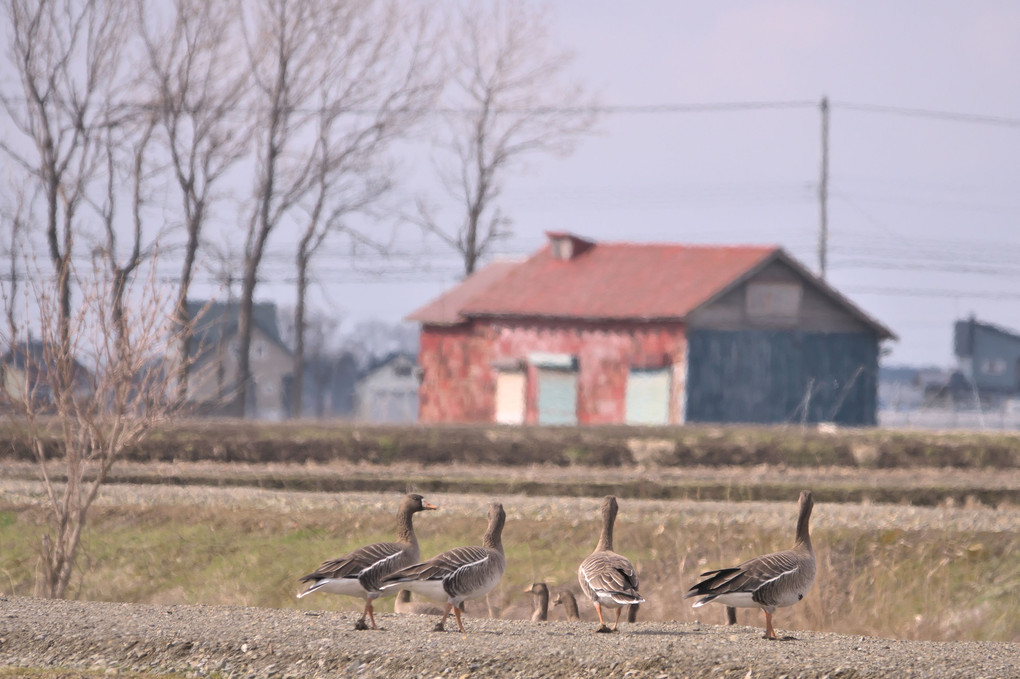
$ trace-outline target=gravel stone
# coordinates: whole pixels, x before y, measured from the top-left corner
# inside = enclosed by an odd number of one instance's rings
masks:
[[[1020,644],[981,642],[921,642],[798,631],[790,641],[763,640],[760,628],[655,622],[625,624],[616,634],[595,634],[591,622],[469,619],[467,633],[432,631],[434,617],[379,614],[381,630],[353,631],[354,614],[224,606],[168,606],[0,597],[0,667],[65,668],[158,673],[178,672],[186,676],[259,677],[321,677],[342,676],[406,678],[431,677],[604,677],[843,678],[898,677],[964,678],[1020,676]]]

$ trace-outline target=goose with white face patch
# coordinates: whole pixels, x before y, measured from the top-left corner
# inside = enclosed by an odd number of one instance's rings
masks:
[[[764,611],[766,620],[765,639],[777,639],[773,625],[772,617],[777,608],[790,606],[802,600],[812,586],[816,572],[816,561],[809,534],[809,522],[813,504],[811,491],[801,491],[795,544],[792,549],[756,557],[733,567],[706,572],[700,576],[704,579],[695,585],[685,594],[685,598],[702,597],[692,606],[696,608],[711,602],[717,602],[732,607],[759,608]]]
[[[379,583],[385,576],[408,565],[416,563],[420,558],[420,550],[413,526],[412,516],[419,511],[438,509],[418,494],[407,494],[397,512],[397,542],[376,543],[359,548],[345,555],[322,563],[317,570],[300,578],[301,582],[311,582],[308,588],[298,594],[298,598],[320,591],[365,599],[365,606],[361,617],[355,625],[355,629],[369,629],[364,620],[368,616],[372,629],[378,629],[374,617],[373,600],[384,595]]]

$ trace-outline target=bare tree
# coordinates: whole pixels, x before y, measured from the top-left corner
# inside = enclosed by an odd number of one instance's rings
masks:
[[[183,332],[179,356],[188,357],[191,352],[187,302],[205,227],[221,181],[248,150],[247,116],[231,115],[244,100],[249,83],[246,71],[237,67],[234,53],[239,46],[231,28],[235,15],[229,3],[200,0],[174,0],[171,30],[163,31],[157,14],[146,0],[137,0],[138,16],[149,64],[141,78],[146,100],[157,114],[161,133],[159,140],[166,150],[170,168],[179,194],[185,237],[181,270],[175,305],[175,315]],[[188,391],[187,360],[177,362],[177,398],[184,399]]]
[[[155,260],[147,260],[141,237],[144,161],[154,125],[151,119],[134,124],[135,108],[123,104],[121,51],[130,44],[127,3],[80,0],[16,0],[3,6],[10,40],[7,57],[20,81],[20,92],[2,92],[3,110],[21,137],[5,136],[1,147],[37,188],[30,195],[39,198],[18,211],[27,238],[14,241],[23,261],[25,314],[21,319],[8,308],[6,328],[0,334],[8,350],[3,363],[2,390],[32,444],[49,502],[49,526],[42,539],[39,593],[60,598],[67,590],[88,512],[113,463],[177,406],[166,398],[166,375],[154,366],[170,333],[165,304],[155,280]],[[118,205],[130,204],[130,242],[125,250],[118,241]],[[29,236],[40,231],[44,237],[48,263],[33,268]],[[91,266],[79,271],[74,255],[93,244]],[[149,277],[140,276],[140,266],[150,263]]]
[[[23,251],[25,233],[27,229],[28,215],[28,201],[25,195],[24,187],[12,184],[8,195],[13,200],[13,204],[0,206],[0,215],[3,219],[6,231],[7,263],[8,269],[0,289],[0,297],[4,302],[7,327],[17,333],[20,322],[16,309],[20,288],[19,283],[22,276],[20,256]]]
[[[306,309],[303,317],[304,337],[304,364],[299,368],[303,374],[307,366],[313,366],[311,373],[314,381],[315,393],[313,400],[316,417],[321,418],[324,412],[324,393],[333,377],[337,361],[333,360],[337,352],[336,348],[338,331],[342,320],[337,314]],[[296,308],[281,309],[281,334],[285,342],[290,346],[294,346],[297,338],[297,321]],[[292,397],[292,416],[301,417],[303,412],[296,409],[300,405],[303,409],[306,405],[303,400]],[[294,390],[304,389],[304,382],[295,382]]]
[[[99,139],[102,129],[111,123],[113,91],[118,82],[119,52],[124,43],[124,4],[116,1],[99,3],[70,0],[13,0],[4,4],[9,34],[9,60],[20,80],[20,92],[4,92],[1,99],[8,117],[27,143],[19,145],[15,139],[3,138],[0,147],[40,184],[44,205],[45,235],[49,257],[57,278],[58,302],[58,334],[63,353],[67,353],[71,312],[71,260],[74,248],[76,216],[102,157]]]
[[[464,213],[449,222],[439,219],[433,206],[420,199],[416,221],[461,255],[466,275],[473,273],[478,263],[500,239],[511,234],[511,221],[495,204],[504,187],[506,175],[530,155],[538,153],[569,154],[578,138],[591,130],[595,122],[595,109],[579,85],[568,82],[566,70],[572,60],[568,53],[551,49],[546,11],[532,9],[525,0],[512,0],[496,3],[461,2],[459,14],[450,32],[459,39],[451,41],[450,86],[446,92],[447,133],[436,142],[443,157],[437,170],[449,197]]]
[[[128,277],[131,305],[121,305],[119,318],[111,301],[119,295],[116,277],[104,265],[75,276],[78,301],[66,325],[72,342],[62,346],[59,335],[59,298],[53,294],[50,275],[36,271],[25,294],[41,320],[32,336],[11,327],[0,333],[9,349],[3,364],[3,393],[32,445],[48,501],[50,523],[41,543],[41,563],[37,593],[49,597],[63,597],[71,580],[76,556],[89,510],[114,463],[158,425],[173,415],[178,405],[171,398],[171,376],[160,370],[163,348],[176,329],[165,312],[169,302],[155,281],[155,260],[148,260],[150,276]]]
[[[300,394],[304,308],[310,260],[331,232],[343,228],[343,218],[372,204],[388,187],[381,170],[381,157],[390,142],[406,131],[437,88],[431,80],[424,19],[407,13],[397,0],[324,0],[316,4],[289,0],[264,0],[246,5],[246,36],[255,89],[254,108],[259,117],[255,137],[257,163],[254,198],[246,235],[239,314],[239,399],[245,412],[250,386],[249,352],[255,287],[269,235],[283,222],[296,223],[300,232],[297,257],[298,274],[296,380],[294,394]],[[305,207],[303,227],[294,213],[300,205]]]

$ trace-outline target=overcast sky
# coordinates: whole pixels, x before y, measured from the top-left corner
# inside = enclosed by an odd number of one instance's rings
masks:
[[[567,230],[596,240],[780,245],[817,272],[821,119],[818,105],[823,95],[831,98],[829,282],[901,337],[884,360],[887,364],[952,364],[952,321],[974,313],[980,319],[1020,331],[1020,3],[1015,0],[925,0],[869,1],[773,0],[605,2],[559,0],[552,3],[552,34],[560,47],[574,51],[573,73],[609,107],[663,107],[604,115],[596,134],[583,140],[570,158],[538,157],[509,182],[499,207],[514,220],[515,236],[501,247],[503,255],[529,254],[543,245],[545,230]],[[324,276],[319,300],[352,319],[398,320],[457,282],[453,258],[393,282],[348,282],[335,270]],[[258,294],[290,305],[293,292],[266,286]],[[701,105],[745,103],[765,106],[700,109]],[[418,247],[420,236],[405,231],[406,248]]]
[[[1020,3],[1011,0],[966,2],[820,2],[816,0],[751,0],[740,2],[555,3],[558,37],[577,52],[576,70],[611,105],[819,101],[824,94],[832,101],[830,136],[829,281],[900,336],[887,362],[949,364],[952,360],[951,323],[974,312],[980,319],[1020,331]],[[537,165],[535,173],[513,184],[506,201],[522,244],[538,247],[543,229],[564,228],[601,239],[658,241],[780,244],[817,272],[820,112],[813,106],[793,109],[617,115],[604,118],[601,136],[586,140],[571,159]],[[965,113],[961,118],[928,116],[922,112]],[[968,121],[967,114],[1003,120]]]

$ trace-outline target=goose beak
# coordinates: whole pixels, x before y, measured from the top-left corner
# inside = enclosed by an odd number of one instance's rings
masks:
[[[440,506],[434,505],[426,501],[422,501],[422,506],[424,510],[438,510]]]

